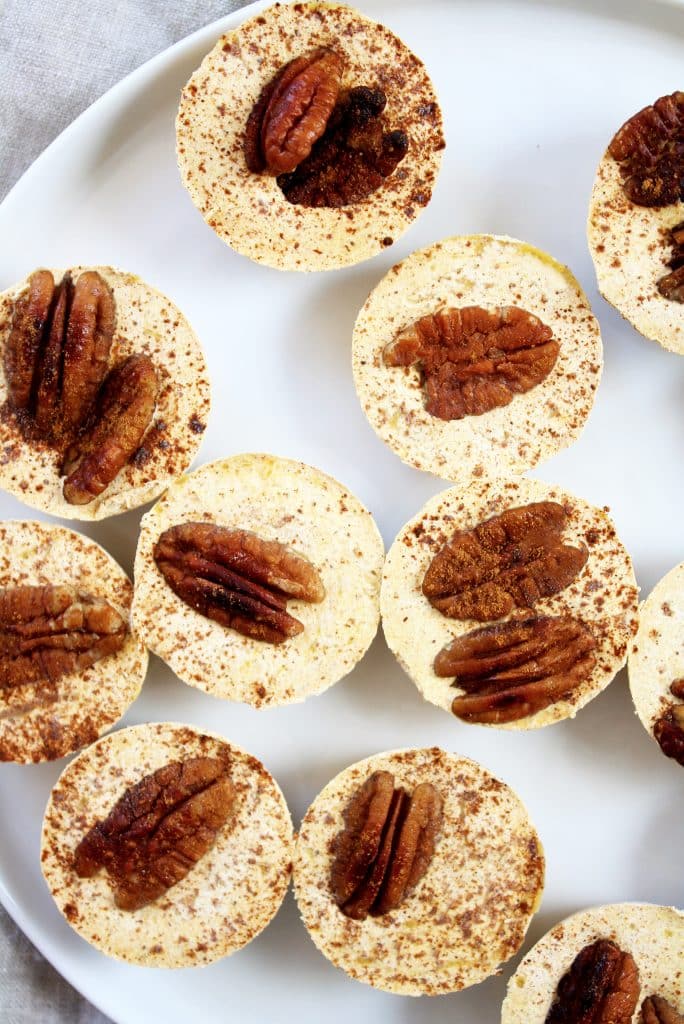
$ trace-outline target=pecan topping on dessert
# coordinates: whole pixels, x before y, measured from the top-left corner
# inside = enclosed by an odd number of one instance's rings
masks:
[[[128,627],[120,614],[102,598],[80,593],[71,587],[52,585],[34,586],[23,585],[0,590],[0,690],[36,683],[52,687],[64,675],[84,670],[102,658],[122,649]]]
[[[382,118],[387,98],[381,89],[362,87],[341,90],[341,80],[345,65],[344,58],[331,48],[321,48],[288,63],[263,90],[251,112],[246,127],[244,146],[245,161],[250,172],[274,174],[286,199],[291,203],[312,207],[338,207],[359,202],[374,192],[392,172],[408,151],[409,139],[403,131],[387,130]]]
[[[469,415],[479,415],[510,403],[515,395],[529,391],[547,377],[557,360],[559,345],[552,337],[552,331],[535,316],[517,307],[502,307],[490,312],[478,306],[459,308],[450,308],[423,317],[402,331],[384,348],[383,361],[388,366],[409,366],[419,362],[426,395],[426,409],[431,414],[445,420],[461,419]]]
[[[429,782],[418,785],[411,796],[401,787],[395,788],[394,776],[386,771],[379,771],[370,776],[352,797],[344,812],[345,827],[336,837],[334,845],[335,856],[331,870],[331,886],[335,901],[345,915],[356,920],[364,920],[369,915],[378,916],[397,909],[425,874],[432,859],[442,820],[442,797]]]
[[[598,940],[583,949],[558,984],[556,996],[547,1016],[545,1024],[630,1024],[639,999],[639,983],[638,970],[631,955],[622,951],[614,942],[607,940]]]
[[[279,542],[266,540],[252,532],[200,522],[190,522],[169,528],[161,535],[154,548],[155,562],[171,589],[196,611],[253,639],[277,644],[304,631],[304,626],[287,612],[287,599],[319,603],[325,598],[325,589],[317,571],[310,561]]]
[[[183,879],[212,846],[220,829],[234,823],[236,793],[224,762],[216,758],[200,757],[167,764],[125,791],[106,818],[92,827],[79,844],[74,854],[74,868],[79,877],[93,877],[103,866],[107,871],[117,907],[124,910],[135,910],[148,904]]]
[[[431,604],[447,617],[459,619],[472,619],[485,622],[502,618],[515,608],[530,608],[540,599],[560,592],[570,584],[585,565],[588,555],[587,550],[564,544],[561,538],[569,516],[559,503],[544,501],[507,510],[471,529],[456,532],[432,560],[425,574],[421,589]]]
[[[103,492],[139,447],[153,415],[158,393],[158,380],[154,365],[148,355],[134,354],[114,369],[107,377],[100,396],[95,417],[82,436],[71,446],[66,455],[63,470],[67,477],[64,484],[64,497],[72,504],[85,504]]]
[[[17,299],[4,357],[10,406],[16,414],[19,425],[31,435],[51,445],[66,458],[61,471],[68,476],[64,486],[64,499],[73,504],[85,504],[104,491],[137,449],[152,418],[158,390],[156,373],[148,356],[134,355],[108,372],[111,346],[116,324],[114,297],[105,280],[95,271],[83,271],[74,284],[68,271],[56,288],[51,272],[40,270],[30,276],[28,290]]]
[[[608,152],[619,164],[625,193],[630,200],[638,205],[658,207],[668,206],[684,199],[684,92],[676,92],[660,98],[651,106],[645,108],[628,120],[615,135],[608,148]]]
[[[672,682],[670,689],[670,693],[677,698],[684,700],[684,678],[680,678]]]
[[[677,761],[680,765],[684,766],[684,704],[672,706],[658,718],[654,726],[654,736],[666,756]]]
[[[673,247],[673,253],[667,265],[672,271],[658,281],[657,288],[661,295],[667,299],[684,304],[684,222],[681,222],[670,230],[670,240]]]
[[[641,1011],[641,1018],[642,1024],[684,1024],[684,1015],[680,1014],[669,1002],[662,997],[657,995],[653,995],[645,999],[642,1004]]]
[[[512,620],[481,628],[455,639],[437,655],[434,665],[436,676],[454,678],[454,685],[466,691],[466,696],[456,697],[451,705],[453,713],[466,721],[493,724],[515,721],[536,713],[567,695],[590,676],[595,664],[596,641],[586,625],[569,616]]]

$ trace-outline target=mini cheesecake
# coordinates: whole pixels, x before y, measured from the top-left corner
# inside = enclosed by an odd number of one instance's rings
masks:
[[[383,542],[371,515],[345,487],[312,466],[268,455],[247,454],[213,462],[176,481],[143,520],[135,561],[134,621],[146,643],[185,682],[213,695],[262,707],[298,702],[327,688],[350,672],[371,644],[379,623],[379,591],[384,552]]]
[[[684,169],[681,140],[684,136],[684,91],[660,98],[629,118],[615,134],[599,163],[591,196],[587,226],[589,246],[601,294],[645,337],[656,341],[670,351],[684,354],[684,192],[682,184]]]
[[[355,323],[352,356],[355,385],[363,409],[376,433],[402,460],[415,467],[464,484],[474,475],[526,471],[572,443],[580,435],[593,404],[602,369],[602,345],[599,327],[587,299],[571,272],[544,252],[516,239],[490,235],[451,237],[415,253],[391,269],[370,294]]]
[[[541,843],[522,803],[512,790],[475,762],[437,748],[390,751],[356,763],[338,774],[318,795],[304,817],[297,840],[293,870],[296,898],[304,923],[320,952],[354,979],[399,995],[438,995],[461,990],[495,973],[520,947],[531,918],[540,903],[544,880],[544,859]]]
[[[538,728],[570,717],[606,687],[625,662],[629,644],[637,629],[638,592],[630,559],[607,513],[557,487],[533,479],[476,479],[466,489],[454,488],[437,495],[399,532],[387,555],[381,593],[382,622],[387,643],[424,698],[466,722],[514,729]]]
[[[608,1020],[623,1024],[638,1020],[642,1024],[679,1023],[684,1012],[684,915],[677,909],[649,904],[623,903],[593,908],[576,913],[551,929],[532,949],[522,961],[508,983],[507,995],[502,1007],[501,1024],[555,1024],[559,1022],[582,1020]]]
[[[58,759],[93,741],[118,721],[140,692],[147,670],[147,651],[129,621],[133,586],[121,567],[96,543],[64,527],[33,521],[12,521],[0,523],[0,760],[26,763]]]
[[[208,225],[235,250],[260,263],[282,270],[327,270],[354,264],[377,254],[403,234],[430,200],[444,147],[441,113],[433,87],[422,63],[392,31],[342,4],[314,2],[272,5],[220,38],[183,89],[176,124],[178,161],[183,183]]]
[[[183,314],[167,297],[134,275],[108,267],[75,267],[68,270],[39,270],[0,296],[0,486],[30,506],[66,519],[97,520],[133,509],[153,499],[190,464],[199,447],[209,414],[210,390],[204,353],[199,341]],[[92,354],[86,358],[86,344],[92,340]]]
[[[630,652],[628,666],[631,693],[638,716],[647,731],[659,744],[663,753],[684,767],[684,564],[680,564],[670,571],[655,587],[641,606],[638,631]]]
[[[157,723],[140,725],[116,732],[95,743],[67,766],[52,791],[43,822],[41,864],[46,883],[62,915],[81,936],[108,956],[141,966],[175,968],[204,965],[238,951],[264,929],[280,907],[290,880],[293,835],[290,815],[282,793],[274,779],[257,759],[215,734],[180,724]]]

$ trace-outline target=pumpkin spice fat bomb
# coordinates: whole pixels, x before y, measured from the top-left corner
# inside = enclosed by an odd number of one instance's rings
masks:
[[[111,734],[91,746],[67,766],[52,791],[43,822],[41,862],[47,885],[61,913],[80,935],[109,956],[141,966],[177,968],[207,964],[231,954],[252,940],[274,917],[288,889],[292,863],[292,823],[285,800],[274,779],[257,759],[215,734],[178,724],[143,724]]]
[[[502,1007],[501,1024],[651,1024],[684,1024],[684,915],[676,909],[652,904],[624,903],[592,908],[575,914],[558,924],[542,937],[522,961],[508,983],[507,995]]]
[[[432,84],[421,61],[388,29],[343,4],[315,3],[275,4],[220,38],[183,90],[177,118],[177,155],[183,182],[208,225],[234,249],[256,261],[281,270],[327,270],[354,264],[371,257],[397,240],[430,201],[444,146],[441,114]]]
[[[133,587],[123,570],[99,545],[83,536],[61,526],[32,521],[0,522],[0,761],[26,763],[58,759],[95,740],[122,716],[141,691],[149,659],[144,645],[128,623]]]
[[[163,658],[183,681],[219,697],[262,707],[298,702],[321,692],[349,673],[370,646],[379,624],[379,590],[385,548],[373,519],[357,498],[331,477],[302,463],[263,454],[247,454],[213,462],[176,481],[143,520],[136,554],[133,619],[150,649]]]
[[[381,613],[386,642],[425,699],[469,723],[515,729],[537,728],[571,717],[609,684],[626,660],[629,644],[637,629],[638,593],[632,565],[607,513],[554,486],[533,479],[476,479],[465,490],[454,488],[437,495],[399,532],[386,557],[381,594]]]
[[[438,995],[460,990],[492,976],[519,949],[530,921],[539,904],[544,882],[544,858],[540,841],[525,808],[513,791],[475,762],[435,748],[392,751],[376,755],[346,768],[323,789],[306,813],[297,838],[293,871],[295,894],[302,918],[316,946],[331,962],[357,980],[399,995]]]
[[[138,507],[161,493],[172,478],[185,470],[197,452],[209,414],[210,390],[202,346],[181,311],[165,296],[134,275],[107,267],[76,267],[66,271],[36,270],[29,278],[0,295],[0,486],[31,506],[66,519],[97,520]]]
[[[684,354],[684,92],[678,91],[660,98],[628,119],[615,134],[599,164],[591,198],[588,220],[588,239],[601,293],[642,335],[658,342],[668,350]]]
[[[487,235],[448,238],[413,254],[391,269],[370,294],[355,323],[352,356],[355,385],[362,407],[376,433],[407,464],[461,484],[481,473],[523,472],[571,444],[580,435],[593,404],[602,369],[602,347],[599,327],[584,293],[570,271],[541,250],[511,238]]]

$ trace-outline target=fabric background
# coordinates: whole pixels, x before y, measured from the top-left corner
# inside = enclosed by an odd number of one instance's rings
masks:
[[[0,198],[4,197],[19,177],[49,143],[82,111],[129,72],[160,51],[204,25],[244,5],[246,0],[90,0],[86,3],[67,0],[0,0],[0,177]],[[107,1024],[108,1020],[83,999],[47,964],[0,906],[0,1021],[4,1024]]]

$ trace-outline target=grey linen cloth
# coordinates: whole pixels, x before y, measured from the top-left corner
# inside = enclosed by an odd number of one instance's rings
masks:
[[[244,5],[244,0],[90,0],[86,3],[69,0],[0,0],[0,198],[4,197],[23,172],[49,144],[81,111],[137,66],[200,27]],[[77,994],[40,955],[0,907],[0,1021],[4,1024],[107,1024],[107,1019]]]

